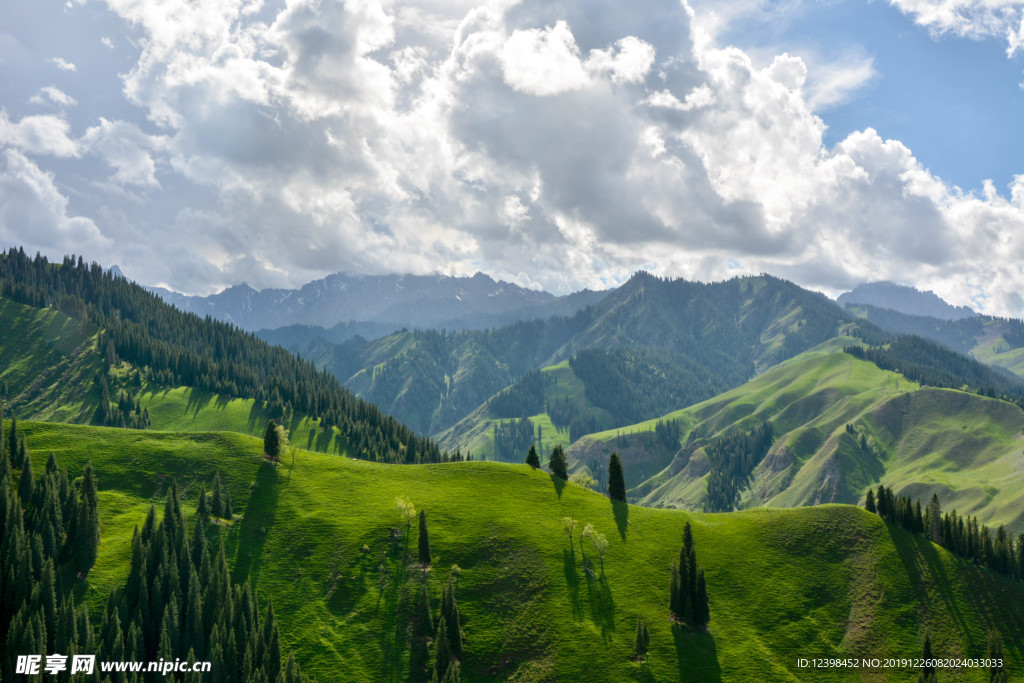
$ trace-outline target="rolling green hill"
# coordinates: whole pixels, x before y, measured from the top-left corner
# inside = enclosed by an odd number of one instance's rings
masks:
[[[109,589],[126,578],[132,529],[143,521],[149,504],[161,502],[172,479],[177,482],[186,516],[192,517],[198,486],[220,472],[242,517],[221,528],[236,580],[252,577],[262,602],[272,597],[286,651],[293,650],[306,671],[328,681],[421,680],[422,649],[409,636],[415,598],[425,580],[436,611],[441,587],[453,565],[459,565],[457,596],[465,638],[463,680],[713,681],[906,680],[917,674],[904,667],[875,672],[798,669],[797,657],[916,657],[926,630],[938,656],[985,656],[988,631],[997,630],[1005,642],[1011,677],[1024,675],[1023,585],[990,574],[855,507],[834,505],[787,510],[761,510],[711,515],[610,504],[609,499],[517,464],[465,463],[400,467],[297,451],[275,468],[263,459],[259,440],[238,434],[153,432],[44,423],[21,423],[38,472],[50,450],[73,472],[91,460],[100,486],[101,539],[97,564],[77,589],[97,617]],[[712,622],[706,633],[674,625],[668,614],[669,571],[686,521],[692,522],[699,561],[707,573]],[[407,545],[416,546],[394,504],[401,495],[426,512],[434,563],[426,573],[404,559]],[[560,520],[567,515],[593,525],[611,541],[602,563],[588,542],[568,541]],[[630,656],[637,615],[646,618],[651,634],[649,661],[642,666]],[[987,680],[987,671],[962,671],[963,680]]]
[[[844,342],[836,340],[783,363],[750,382],[703,403],[663,416],[662,421],[678,420],[682,440],[669,449],[652,447],[656,420],[585,437],[568,450],[572,470],[594,460],[605,462],[612,449],[623,455],[631,497],[645,505],[701,509],[706,502],[708,477],[711,466],[705,446],[724,433],[749,430],[765,419],[771,420],[776,441],[752,471],[739,500],[740,507],[766,505],[790,507],[830,502],[860,503],[868,486],[880,483],[926,501],[936,492],[945,509],[956,508],[991,525],[1003,523],[1018,532],[1024,530],[1024,458],[1021,454],[1024,412],[1011,403],[954,390],[923,387],[900,376],[837,350]],[[651,473],[652,461],[661,470]]]

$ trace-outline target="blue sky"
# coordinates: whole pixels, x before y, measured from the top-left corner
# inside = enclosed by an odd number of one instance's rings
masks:
[[[198,3],[187,0],[43,0],[0,3],[0,242],[57,257],[72,252],[122,269],[130,278],[191,293],[208,293],[245,281],[256,287],[295,286],[335,271],[470,274],[477,272],[557,292],[615,285],[640,267],[664,275],[706,280],[766,271],[833,295],[866,280],[890,279],[932,289],[948,300],[1005,315],[1024,314],[1024,163],[1024,4],[1019,0],[895,0],[891,2],[711,1],[498,0],[226,0]]]
[[[895,7],[880,1],[863,2],[848,0],[841,2],[807,2],[785,11],[739,19],[719,38],[744,48],[771,51],[783,50],[839,61],[848,55],[871,60],[876,74],[843,102],[818,112],[829,127],[825,140],[829,146],[862,128],[873,127],[882,137],[900,140],[912,149],[923,165],[945,180],[967,190],[981,190],[984,178],[992,179],[997,190],[1005,195],[1014,175],[1024,173],[1024,77],[1024,55],[1007,56],[1006,39],[994,36],[967,38],[951,35],[933,35]]]

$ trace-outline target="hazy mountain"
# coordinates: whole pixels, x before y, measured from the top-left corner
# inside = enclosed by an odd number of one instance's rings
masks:
[[[608,415],[657,416],[658,401],[640,414],[632,403],[645,403],[620,386],[639,371],[654,382],[646,393],[670,395],[657,382],[676,383],[685,388],[686,404],[702,400],[741,383],[774,364],[835,336],[843,326],[875,330],[825,297],[771,276],[739,278],[715,284],[663,279],[641,272],[596,304],[567,317],[555,317],[493,329],[442,334],[435,331],[404,332],[364,343],[353,340],[340,347],[318,338],[300,350],[302,356],[333,373],[352,390],[424,434],[438,434],[468,416],[490,398],[528,372],[560,363],[591,349],[650,349],[655,355],[641,360],[633,354],[595,357],[581,370],[589,379],[581,385],[595,405],[605,404]],[[672,370],[659,367],[671,358]]]
[[[958,320],[978,315],[967,306],[953,306],[937,296],[934,292],[917,290],[916,288],[884,281],[861,284],[854,289],[839,296],[836,302],[843,307],[852,304],[864,304],[891,310],[910,315],[931,317],[946,320]]]
[[[338,273],[294,289],[255,289],[244,283],[206,297],[184,295],[161,288],[149,288],[167,302],[182,310],[231,322],[247,330],[273,329],[293,325],[327,328],[352,321],[379,324],[387,333],[404,327],[415,328],[481,329],[519,321],[572,313],[603,298],[606,293],[586,290],[561,297],[543,291],[531,290],[478,273],[472,277],[392,275],[363,276]],[[345,341],[345,335],[324,334],[318,328],[303,332],[306,343],[319,335],[336,342]]]

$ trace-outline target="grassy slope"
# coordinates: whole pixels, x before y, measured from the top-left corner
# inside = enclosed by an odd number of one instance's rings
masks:
[[[475,459],[495,459],[493,436],[494,425],[501,420],[488,413],[486,403],[457,424],[436,437],[441,447],[450,450],[461,448],[463,452],[472,454]],[[567,360],[540,370],[549,382],[544,385],[545,400],[553,402],[567,399],[585,414],[593,417],[601,423],[607,424],[612,420],[608,412],[591,404],[586,398],[584,384],[572,371]],[[570,446],[568,427],[558,431],[546,412],[529,416],[535,425],[541,425],[543,441],[542,450],[546,455],[555,445]]]
[[[173,476],[183,492],[186,515],[193,509],[198,484],[220,469],[244,518],[225,532],[236,577],[252,576],[263,600],[272,595],[285,642],[320,680],[412,680],[409,661],[423,655],[406,638],[412,603],[424,574],[401,561],[406,539],[392,539],[391,529],[403,530],[393,499],[402,494],[427,511],[434,564],[426,574],[436,607],[442,581],[453,562],[462,568],[458,594],[466,639],[465,680],[862,680],[856,673],[798,671],[796,657],[839,656],[918,656],[923,630],[928,628],[940,656],[983,656],[987,629],[1000,628],[1014,672],[1024,674],[1024,617],[1015,606],[1024,601],[1024,587],[981,571],[855,507],[837,506],[710,515],[629,507],[613,508],[606,498],[571,485],[559,490],[548,476],[519,465],[472,463],[414,467],[386,466],[301,451],[276,470],[262,461],[259,440],[236,434],[173,434],[27,422],[26,429],[37,472],[51,448],[73,473],[91,458],[100,482],[102,536],[100,555],[85,591],[97,616],[107,590],[126,576],[132,526],[142,523],[149,502],[159,502]],[[666,615],[669,569],[685,520],[693,522],[698,553],[707,573],[713,621],[708,634],[674,629]],[[578,542],[571,552],[559,520],[567,514],[593,524],[611,540],[602,575],[595,555],[589,552],[600,577],[587,579]],[[637,614],[647,618],[652,636],[650,662],[642,670],[629,656]],[[909,672],[895,670],[870,680],[907,680]]]
[[[7,403],[18,410],[19,414],[47,420],[84,421],[90,418],[100,398],[91,381],[100,367],[100,358],[95,349],[96,341],[95,331],[54,310],[32,308],[0,297],[0,378],[7,384]]]
[[[685,434],[699,425],[706,435],[735,426],[746,430],[765,417],[773,420],[777,441],[755,474],[741,505],[799,506],[823,502],[858,502],[867,486],[883,482],[897,490],[927,499],[937,492],[944,506],[973,514],[989,524],[1005,523],[1024,532],[1024,459],[1021,455],[1024,413],[1010,404],[956,391],[920,387],[902,377],[836,351],[838,341],[793,358],[743,386],[700,404],[665,417],[681,420]],[[690,453],[682,452],[663,471],[632,491],[646,505],[700,508],[706,492],[704,470],[690,466]],[[628,454],[631,441],[613,431],[585,437],[569,451],[575,463],[619,449]],[[874,444],[875,451],[862,449],[844,429],[850,422]],[[653,430],[654,420],[622,430],[623,434]],[[702,450],[692,459],[699,464]]]
[[[37,309],[0,297],[0,378],[8,385],[7,406],[20,417],[36,420],[82,423],[91,422],[100,398],[94,379],[103,366],[96,348],[97,332],[52,309]],[[230,431],[262,436],[268,418],[252,399],[231,398],[187,387],[170,388],[147,385],[138,395],[142,407],[148,409],[153,429],[181,431]],[[327,453],[343,453],[346,445],[335,430],[326,433],[302,415],[296,415],[286,425],[294,445]],[[122,361],[110,374],[111,384],[115,386],[114,377],[127,378],[132,368]]]

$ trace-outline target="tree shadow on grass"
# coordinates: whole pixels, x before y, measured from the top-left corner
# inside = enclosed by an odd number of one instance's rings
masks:
[[[611,502],[613,509],[613,513],[619,534],[622,540],[625,541],[628,529],[629,507],[628,503],[613,500]]]
[[[266,416],[266,412],[262,406],[260,401],[254,401],[250,410],[247,427],[250,434],[264,434],[268,420]]]
[[[277,466],[263,459],[260,464],[254,487],[250,495],[241,524],[239,541],[236,553],[233,580],[237,583],[244,583],[246,577],[252,577],[253,583],[257,583],[261,562],[261,557],[266,538],[273,528],[279,493],[277,485],[278,477]]]
[[[199,412],[207,406],[213,398],[213,393],[192,387],[188,391],[188,397],[185,410],[186,414],[191,412],[193,419],[197,417]]]
[[[550,476],[557,495],[560,499],[563,492],[568,483],[566,479],[562,479],[552,474],[548,476]]]
[[[943,564],[939,558],[936,548],[927,540],[917,537],[890,524],[887,525],[892,542],[906,570],[909,583],[914,589],[918,600],[918,607],[930,607],[934,600],[936,592],[940,596],[949,614],[957,624],[960,630],[969,637],[970,632],[965,618],[951,588],[950,581]],[[927,590],[929,585],[933,587],[932,591]]]
[[[722,680],[720,666],[718,661],[717,650],[714,639],[709,632],[703,629],[691,630],[680,624],[674,622],[671,627],[676,650],[679,675],[678,680],[683,681],[718,682]]]
[[[574,618],[579,622],[583,620],[583,612],[580,599],[579,582],[579,578],[577,574],[577,566],[574,551],[563,551],[564,575]]]
[[[611,635],[615,630],[615,605],[607,579],[603,575],[599,578],[594,578],[587,574],[587,581],[588,599],[592,621],[601,629],[602,638],[607,646],[610,641]]]
[[[939,593],[944,606],[959,628],[968,647],[969,656],[984,657],[987,650],[987,636],[989,631],[1001,632],[1004,646],[1017,662],[1024,659],[1020,621],[1006,618],[1014,613],[1020,601],[1021,589],[1019,583],[999,576],[966,560],[961,561],[960,570],[950,577],[938,547],[927,540],[913,535],[889,524],[888,529],[894,545],[907,572],[908,580],[915,589],[920,606],[928,606],[935,603],[934,593]],[[984,624],[985,634],[969,628],[965,613],[973,615]],[[971,587],[962,593],[967,604],[961,605],[957,598],[956,583]],[[927,591],[927,585],[934,586],[932,591]]]

